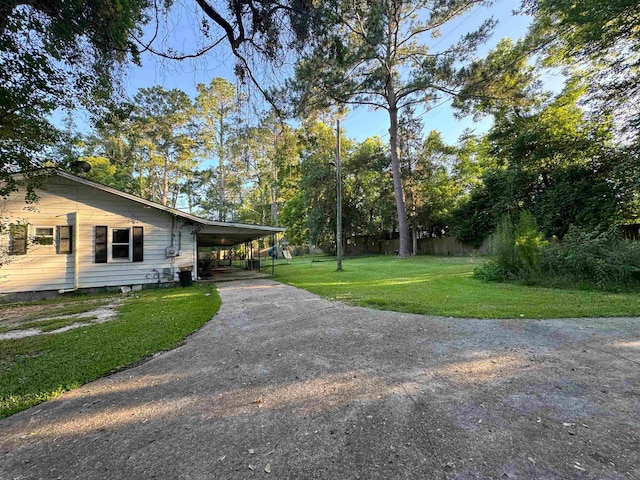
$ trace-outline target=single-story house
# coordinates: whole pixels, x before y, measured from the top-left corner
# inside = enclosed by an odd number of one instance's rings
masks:
[[[0,236],[0,295],[33,292],[61,293],[83,289],[128,286],[136,288],[148,284],[174,282],[179,276],[179,272],[191,270],[194,278],[198,278],[198,247],[228,247],[284,232],[283,228],[211,221],[118,190],[63,171],[49,171],[42,174],[35,192],[39,199],[33,204],[25,202],[25,189],[19,190],[0,200],[0,220],[5,226]]]

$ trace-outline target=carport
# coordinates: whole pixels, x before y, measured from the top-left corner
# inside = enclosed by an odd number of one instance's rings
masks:
[[[198,256],[198,262],[200,262],[200,255],[201,249],[208,247],[213,247],[227,249],[240,245],[245,245],[245,249],[246,253],[243,264],[243,268],[247,270],[256,271],[260,271],[260,260],[255,258],[255,254],[252,243],[255,240],[265,237],[272,236],[273,245],[277,243],[277,235],[285,231],[285,228],[268,226],[208,221],[205,223],[201,223],[198,227],[196,235]],[[238,267],[232,267],[230,260],[228,264],[216,264],[215,267],[218,273],[230,272],[230,269],[238,270]]]

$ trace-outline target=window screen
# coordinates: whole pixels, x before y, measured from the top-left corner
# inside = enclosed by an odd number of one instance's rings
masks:
[[[130,245],[130,229],[115,229],[115,227],[112,231],[112,259],[129,259]]]
[[[36,227],[34,234],[34,243],[40,245],[53,245],[54,241],[54,227]]]

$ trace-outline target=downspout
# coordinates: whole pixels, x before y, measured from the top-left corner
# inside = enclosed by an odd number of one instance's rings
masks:
[[[171,235],[170,242],[171,240],[170,247],[173,248],[174,248],[174,242],[175,222],[175,215],[171,215]]]
[[[192,247],[194,251],[194,277],[197,281],[199,275],[198,266],[198,247],[197,232],[194,231],[196,230],[192,230],[193,232],[193,242]]]
[[[80,255],[79,242],[79,213],[77,210],[75,213],[75,223],[73,231],[73,244],[72,246],[74,250],[74,291],[79,289],[79,259]]]

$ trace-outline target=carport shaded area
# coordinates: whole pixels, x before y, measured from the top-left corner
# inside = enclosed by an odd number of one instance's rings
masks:
[[[273,244],[277,243],[277,235],[285,230],[285,228],[246,224],[226,223],[211,221],[199,226],[196,234],[198,255],[198,273],[201,278],[221,280],[228,279],[238,279],[246,277],[241,271],[260,271],[260,259],[255,257],[258,251],[254,249],[253,241],[270,236]],[[226,253],[221,256],[221,250],[228,250],[244,244],[243,253],[240,257]],[[212,248],[215,255],[211,256]]]

